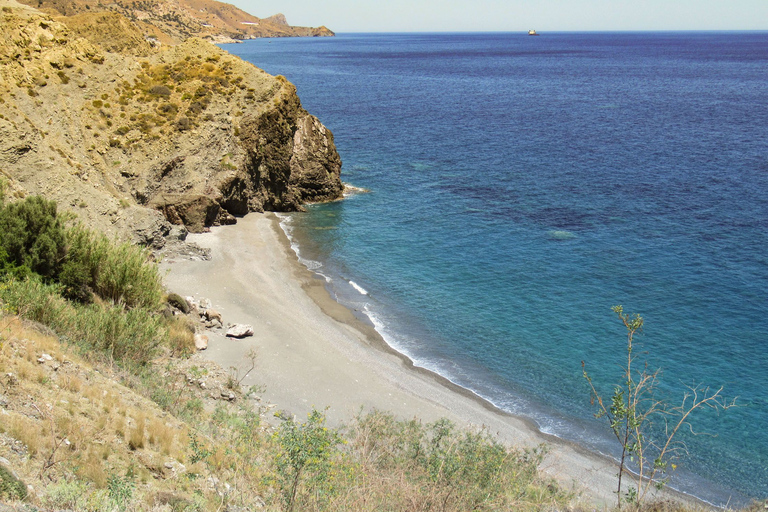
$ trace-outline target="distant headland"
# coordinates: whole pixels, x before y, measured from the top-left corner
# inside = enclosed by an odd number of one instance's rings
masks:
[[[21,0],[21,2],[51,15],[69,17],[82,14],[109,13],[119,14],[136,24],[146,38],[162,44],[177,44],[191,37],[198,37],[211,40],[216,43],[237,41],[264,37],[314,37],[335,36],[334,32],[324,26],[316,27],[298,27],[289,25],[284,14],[278,14],[265,18],[258,18],[232,5],[214,0],[122,0],[114,2],[102,2],[98,0]]]

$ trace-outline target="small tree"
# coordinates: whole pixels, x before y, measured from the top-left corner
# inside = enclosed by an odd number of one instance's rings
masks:
[[[619,305],[612,308],[627,330],[627,356],[621,383],[614,386],[614,390],[608,405],[597,390],[582,361],[583,375],[590,387],[592,404],[598,405],[597,418],[606,418],[613,433],[621,446],[617,490],[618,505],[621,509],[622,500],[639,506],[652,488],[661,489],[669,481],[669,471],[676,468],[674,462],[686,449],[685,444],[677,437],[681,430],[686,429],[695,434],[689,420],[694,411],[705,408],[724,410],[734,406],[735,400],[726,400],[722,395],[722,387],[713,391],[709,387],[695,386],[687,388],[679,405],[673,406],[656,396],[661,370],[649,371],[647,363],[638,366],[634,352],[634,335],[642,330],[643,318],[637,314],[631,315],[623,313],[623,307]],[[623,476],[633,477],[627,466],[629,462],[636,462],[635,487],[631,487],[622,495]],[[658,434],[652,434],[653,427],[658,419],[663,427],[655,430]]]
[[[310,484],[316,488],[328,484],[327,480],[331,467],[331,458],[334,454],[336,446],[343,441],[338,431],[325,427],[325,415],[313,408],[305,423],[300,423],[290,420],[283,423],[273,437],[279,447],[275,462],[284,503],[286,511],[292,512],[295,506],[300,483],[306,473],[309,478]]]
[[[47,278],[54,278],[58,273],[66,253],[66,238],[61,216],[57,215],[56,203],[45,199],[40,196],[29,196],[23,200],[5,205],[0,210],[0,249],[2,253],[3,263],[8,263],[13,266],[27,268]]]

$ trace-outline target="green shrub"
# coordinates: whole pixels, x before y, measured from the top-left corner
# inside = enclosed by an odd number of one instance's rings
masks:
[[[460,430],[446,418],[426,425],[416,420],[398,421],[389,413],[376,411],[357,418],[347,430],[350,450],[354,459],[359,465],[357,483],[360,495],[353,492],[347,499],[348,506],[354,508],[356,503],[372,501],[386,502],[391,510],[405,509],[416,495],[426,510],[539,510],[548,505],[555,509],[557,504],[566,503],[569,497],[554,484],[541,478],[538,469],[544,454],[542,448],[523,451],[506,447],[485,431]],[[403,482],[400,486],[381,485],[385,479]]]
[[[137,307],[155,310],[162,304],[163,288],[156,264],[150,261],[148,251],[126,242],[120,243],[113,242],[106,236],[89,230],[80,225],[76,225],[67,231],[68,246],[66,269],[68,273],[64,277],[68,280],[62,282],[72,294],[77,295],[78,290],[87,287],[99,296],[116,304],[122,303],[129,307]]]
[[[44,284],[39,278],[29,278],[22,280],[11,278],[0,286],[0,298],[9,308],[20,316],[43,324],[87,350],[95,349],[105,354],[111,359],[118,362],[141,365],[147,363],[154,355],[157,348],[168,336],[161,316],[145,308],[135,308],[127,310],[120,305],[79,305],[70,302],[60,295],[61,285]]]
[[[22,481],[15,477],[11,471],[2,464],[0,464],[0,498],[14,500],[24,500],[27,496],[27,487]]]
[[[30,276],[23,279],[9,278],[0,285],[0,299],[11,312],[25,318],[44,324],[61,333],[60,328],[66,328],[67,309],[70,304],[59,295],[60,288],[58,285],[44,284],[38,276]]]
[[[190,310],[190,306],[184,298],[179,295],[175,293],[170,293],[167,298],[167,303],[179,310],[185,314],[188,314]]]
[[[84,303],[91,303],[93,294],[90,284],[90,271],[81,261],[69,260],[64,263],[62,270],[59,276],[59,280],[63,287],[62,293],[64,297],[73,300]]]
[[[42,504],[47,507],[60,508],[75,509],[82,506],[89,491],[89,487],[85,482],[79,481],[69,481],[63,480],[55,484],[47,487],[46,491],[41,500]]]
[[[93,347],[103,352],[115,361],[143,364],[147,363],[154,355],[158,347],[167,335],[161,317],[145,309],[137,308],[126,310],[118,305],[108,306],[91,305],[79,307],[74,316],[72,336],[88,347]]]
[[[25,267],[47,278],[55,277],[60,269],[66,250],[65,232],[61,219],[57,216],[56,203],[37,196],[29,196],[23,200],[5,205],[0,210],[0,247],[4,252],[5,259],[2,263],[7,263],[14,267]]]
[[[342,439],[337,431],[326,427],[324,414],[313,409],[305,423],[298,423],[291,420],[282,423],[274,436],[278,448],[275,460],[279,485],[286,509],[291,512],[300,498],[299,486],[304,479],[310,487],[309,494],[316,499],[329,491],[329,475],[331,467],[331,459]]]
[[[148,92],[153,95],[158,96],[168,97],[171,95],[171,91],[169,87],[162,85],[155,85],[150,88]]]
[[[127,508],[133,497],[135,486],[131,469],[124,478],[114,474],[110,474],[108,478],[107,485],[108,496],[110,502],[116,510],[122,512]]]
[[[163,291],[157,265],[149,260],[148,251],[126,242],[116,244],[104,235],[93,232],[78,224],[66,230],[57,212],[56,203],[37,196],[30,196],[22,201],[11,203],[0,208],[0,272],[21,278],[33,272],[48,280],[61,282],[65,297],[89,303],[92,292],[104,299],[131,307],[157,309],[162,302]]]

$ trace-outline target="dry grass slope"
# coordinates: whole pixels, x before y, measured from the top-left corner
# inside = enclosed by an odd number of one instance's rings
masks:
[[[97,362],[92,353],[86,360],[40,325],[26,323],[15,316],[0,316],[0,447],[0,480],[4,483],[11,472],[30,487],[26,501],[9,494],[0,497],[0,502],[36,505],[46,510],[67,509],[75,511],[118,510],[143,511],[263,510],[406,511],[580,511],[595,510],[538,473],[540,453],[505,448],[483,432],[459,431],[446,421],[424,424],[418,420],[400,421],[384,412],[362,413],[339,432],[326,427],[319,412],[306,421],[284,421],[275,429],[265,422],[272,406],[261,404],[253,389],[244,394],[237,386],[237,368],[227,372],[199,358],[160,358],[142,372],[131,374]],[[667,501],[643,505],[641,512],[702,512],[710,509]],[[764,510],[764,504],[758,502],[744,512]]]
[[[105,501],[104,491],[111,476],[123,476],[131,467],[138,485],[169,491],[175,487],[166,477],[155,479],[167,471],[166,466],[178,467],[185,462],[189,426],[164,412],[154,403],[119,384],[65,347],[53,336],[28,327],[19,318],[6,316],[1,319],[2,345],[0,349],[0,370],[2,377],[3,420],[0,424],[0,454],[34,491],[31,500],[46,504],[69,483],[78,482],[83,493],[78,499],[81,503]]]

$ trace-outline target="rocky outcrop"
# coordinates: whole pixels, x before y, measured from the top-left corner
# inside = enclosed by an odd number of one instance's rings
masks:
[[[235,184],[234,180],[228,184],[230,193],[223,203],[233,209],[232,213],[239,213],[246,206],[241,199],[246,196],[250,198],[247,205],[248,210],[292,211],[299,209],[303,203],[333,200],[342,196],[343,188],[340,179],[341,160],[335,148],[332,134],[315,117],[308,114],[301,108],[293,86],[283,81],[288,90],[275,109],[247,118],[243,121],[240,137],[247,150],[245,165],[246,180],[244,184]]]
[[[173,224],[182,224],[193,232],[199,232],[209,226],[234,223],[235,217],[251,212],[301,210],[304,203],[334,200],[342,197],[343,187],[340,178],[341,161],[334,144],[331,132],[302,108],[294,87],[279,77],[280,90],[266,110],[244,115],[238,126],[235,138],[215,132],[204,138],[206,149],[197,149],[194,154],[173,154],[166,160],[155,165],[142,177],[132,180],[135,196],[139,202],[159,211]],[[221,148],[233,149],[223,155]]]
[[[207,38],[218,41],[234,41],[262,37],[306,37],[331,36],[336,35],[325,27],[298,27],[289,25],[284,15],[279,14],[266,18],[258,18],[230,4],[212,0],[154,0],[103,2],[99,0],[22,0],[28,5],[55,15],[70,17],[84,15],[93,19],[98,16],[116,14],[124,19],[133,20],[142,37],[160,44],[177,44],[191,37]],[[99,26],[93,26],[96,31],[102,33],[112,30],[108,23],[117,19],[102,19]],[[117,45],[126,37],[117,33]],[[107,47],[113,42],[105,41]]]
[[[269,21],[274,23],[278,25],[288,26],[288,23],[286,18],[284,14],[280,13],[279,13],[267,18],[266,17],[266,21]]]
[[[229,327],[225,335],[227,337],[239,339],[247,337],[253,336],[254,332],[252,325],[240,324],[236,324]]]
[[[294,86],[284,78],[272,76],[202,40],[193,38],[177,46],[149,50],[142,45],[139,52],[111,51],[103,46],[105,38],[121,48],[137,38],[133,28],[123,36],[84,38],[92,30],[70,30],[63,19],[56,20],[12,1],[0,14],[0,172],[8,184],[7,195],[12,198],[32,194],[45,195],[93,227],[160,249],[176,224],[197,233],[211,226],[236,222],[236,216],[261,210],[299,211],[304,203],[341,198],[340,163],[331,132],[302,108]],[[131,27],[130,21],[117,18],[108,31]]]

